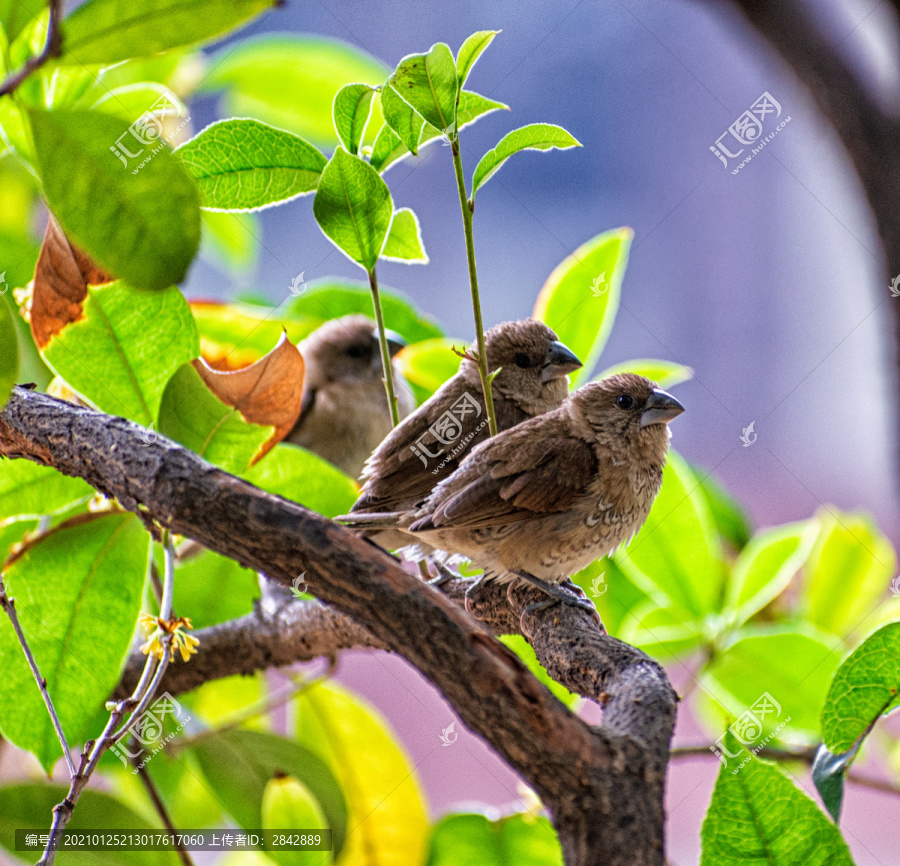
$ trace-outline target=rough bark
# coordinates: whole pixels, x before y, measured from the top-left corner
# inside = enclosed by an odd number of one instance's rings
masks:
[[[354,620],[381,645],[404,656],[438,687],[468,727],[479,734],[535,787],[551,813],[568,864],[662,864],[665,763],[674,723],[676,697],[661,667],[640,652],[603,633],[588,613],[571,608],[552,608],[527,617],[524,625],[544,663],[564,681],[578,682],[583,693],[606,704],[605,725],[593,729],[574,716],[529,673],[520,660],[456,603],[410,574],[381,549],[299,505],[267,493],[206,463],[197,455],[165,439],[146,445],[134,423],[17,388],[0,415],[0,455],[30,459],[84,479],[152,526],[162,526],[288,585],[300,572],[316,597]],[[521,610],[529,595],[524,592],[514,606]]]

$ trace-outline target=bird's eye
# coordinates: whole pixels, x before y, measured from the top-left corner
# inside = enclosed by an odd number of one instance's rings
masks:
[[[631,408],[634,404],[634,400],[632,396],[627,394],[623,394],[616,398],[616,405],[623,410],[627,410]]]
[[[347,349],[346,354],[350,357],[356,359],[364,358],[368,353],[367,348],[360,345],[352,345]]]
[[[514,357],[514,362],[518,367],[523,368],[530,368],[532,365],[532,359],[528,354],[524,353],[517,353]]]

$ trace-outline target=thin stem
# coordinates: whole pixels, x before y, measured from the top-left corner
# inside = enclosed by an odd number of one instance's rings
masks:
[[[164,826],[173,836],[175,840],[176,850],[184,866],[193,866],[193,861],[187,850],[179,841],[180,835],[170,816],[154,782],[143,762],[138,762],[135,758],[131,758],[137,774],[141,780]]]
[[[77,773],[62,726],[46,686],[46,681],[41,675],[35,659],[20,624],[15,607],[15,601],[7,595],[4,583],[0,574],[0,605],[8,615],[33,675],[36,681],[60,743],[65,761],[68,767],[71,779]]]
[[[478,353],[478,368],[484,395],[490,435],[495,435],[498,431],[487,362],[482,315],[478,285],[474,245],[473,224],[473,211],[474,203],[468,200],[467,196],[459,145],[458,135],[452,142],[451,147],[462,215],[466,246],[470,287],[474,315]]]
[[[59,27],[59,22],[62,10],[62,0],[50,0],[49,5],[50,10],[46,40],[43,49],[39,54],[28,59],[21,69],[7,77],[5,81],[0,85],[0,96],[11,94],[34,72],[52,58],[60,55],[62,47],[62,39]]]
[[[393,372],[391,358],[388,346],[383,314],[380,301],[376,270],[374,265],[368,274],[379,338],[379,342],[384,376],[384,380],[393,426],[397,426],[400,420],[398,402],[394,389]]]

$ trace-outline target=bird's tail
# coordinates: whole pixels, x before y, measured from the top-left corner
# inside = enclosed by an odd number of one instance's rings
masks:
[[[358,529],[373,530],[394,528],[398,526],[399,520],[406,512],[370,512],[366,513],[355,512],[338,516],[334,520],[351,528]]]

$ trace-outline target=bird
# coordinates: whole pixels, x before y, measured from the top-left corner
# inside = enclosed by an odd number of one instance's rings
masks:
[[[407,545],[402,552],[416,558],[432,548],[466,557],[484,572],[481,580],[508,583],[521,579],[543,590],[550,599],[540,605],[559,602],[594,608],[579,590],[577,595],[558,586],[578,571],[629,541],[644,523],[660,487],[670,439],[668,424],[685,410],[680,402],[645,377],[623,372],[586,385],[571,394],[559,407],[500,433],[471,450],[452,474],[440,482],[425,501],[405,512],[369,516],[369,527],[392,527],[406,535]]]
[[[396,512],[409,510],[428,497],[437,483],[451,475],[468,451],[490,436],[477,360],[475,342],[463,355],[458,372],[389,434],[366,461],[362,476],[363,487],[350,515],[344,515],[350,525],[369,512]],[[568,374],[583,366],[579,359],[545,323],[530,319],[500,323],[484,333],[488,371],[499,370],[491,385],[498,430],[504,430],[560,406],[568,394]],[[407,542],[404,536],[386,530],[366,535],[389,550]]]
[[[378,334],[375,322],[365,316],[354,314],[327,321],[297,345],[305,363],[305,378],[299,418],[284,440],[302,446],[330,462],[355,480],[359,478],[366,459],[391,430],[392,421],[384,385]],[[415,408],[415,400],[409,386],[393,364],[394,388],[401,418],[405,417]],[[387,331],[388,348],[392,358],[407,344],[397,333]]]

